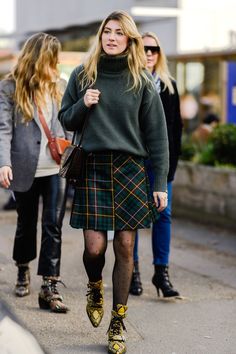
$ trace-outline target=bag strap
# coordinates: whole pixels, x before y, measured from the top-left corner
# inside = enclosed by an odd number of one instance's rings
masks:
[[[82,129],[81,134],[81,136],[79,142],[77,146],[80,147],[82,146],[82,142],[84,135],[86,126],[87,126],[89,114],[92,108],[90,108],[87,112],[85,118]],[[76,137],[77,133],[77,131],[75,131],[73,135],[72,144],[76,143],[75,142]]]
[[[41,123],[48,140],[50,143],[53,139],[52,136],[47,124],[44,116],[42,111],[40,107],[37,106],[39,117],[39,119]]]
[[[40,107],[37,106],[39,117],[39,119],[41,123],[46,135],[49,142],[51,142],[53,139],[51,133],[49,129],[42,111]],[[80,139],[78,145],[78,147],[81,147],[83,138],[84,136],[86,126],[87,126],[89,114],[90,109],[86,114],[86,116],[83,125]],[[74,144],[76,139],[76,132],[77,134],[76,130],[73,135],[72,142],[72,144]]]

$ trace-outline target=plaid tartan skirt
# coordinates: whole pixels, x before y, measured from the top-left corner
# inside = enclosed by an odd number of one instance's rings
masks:
[[[75,228],[89,229],[94,230],[134,230],[150,227],[150,224],[158,219],[159,215],[150,192],[150,188],[148,179],[144,165],[144,159],[120,153],[105,151],[107,152],[90,153],[87,158],[83,180],[76,186],[71,216],[70,225]]]

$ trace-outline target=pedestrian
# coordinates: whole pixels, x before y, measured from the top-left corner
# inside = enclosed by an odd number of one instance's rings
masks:
[[[191,136],[191,140],[197,145],[199,149],[202,149],[208,142],[211,135],[214,130],[219,124],[220,120],[218,116],[214,113],[212,112],[208,112],[203,119],[201,124],[194,130]]]
[[[60,281],[61,245],[61,232],[66,200],[65,182],[58,177],[59,165],[53,160],[48,147],[48,141],[39,118],[38,109],[42,112],[48,125],[55,136],[64,137],[65,133],[60,124],[57,117],[63,90],[64,83],[60,80],[57,68],[60,43],[57,38],[45,33],[37,33],[28,39],[25,43],[14,68],[0,84],[0,182],[3,187],[12,190],[15,196],[17,213],[17,224],[13,252],[13,258],[18,268],[17,280],[15,288],[15,295],[21,297],[28,295],[30,291],[30,275],[29,262],[36,258],[37,254],[36,245],[36,238],[39,202],[39,198],[42,197],[42,234],[40,252],[38,264],[38,275],[42,276],[42,284],[38,299],[40,308],[48,308],[55,312],[67,312],[68,308],[63,302],[63,297],[58,293],[57,285]]]
[[[163,109],[151,76],[145,68],[146,60],[141,37],[132,18],[125,11],[114,11],[103,21],[98,31],[94,45],[84,63],[73,71],[63,98],[59,119],[66,129],[79,132],[88,113],[88,119],[83,141],[83,147],[87,152],[84,177],[77,185],[72,210],[70,226],[83,229],[85,246],[83,260],[88,277],[87,314],[94,328],[99,325],[103,316],[103,287],[102,272],[105,262],[105,254],[107,246],[107,230],[115,230],[113,245],[115,256],[115,261],[112,275],[113,287],[113,306],[108,334],[108,353],[126,353],[125,339],[123,335],[123,320],[126,316],[129,290],[133,268],[133,249],[135,232],[139,228],[148,228],[159,212],[164,209],[167,203],[168,142],[166,126]],[[153,196],[147,192],[148,186],[143,160],[150,154],[156,174]]]
[[[180,114],[180,108],[179,97],[177,87],[169,72],[165,54],[158,38],[153,32],[148,32],[142,35],[147,61],[147,67],[155,81],[157,90],[160,95],[164,110],[166,119],[169,145],[169,162],[168,185],[168,204],[166,209],[161,212],[158,220],[152,224],[152,246],[154,270],[152,281],[157,290],[158,297],[160,288],[164,297],[168,297],[179,296],[179,292],[173,287],[169,279],[169,274],[168,270],[171,238],[171,224],[172,202],[172,185],[181,149],[182,122]],[[143,289],[139,269],[139,264],[138,247],[139,237],[137,232],[135,240],[134,253],[134,269],[131,282],[130,293],[134,295],[142,295]],[[153,176],[154,170],[149,160],[147,163],[147,168],[152,188],[153,188]],[[159,144],[157,138],[155,143]]]

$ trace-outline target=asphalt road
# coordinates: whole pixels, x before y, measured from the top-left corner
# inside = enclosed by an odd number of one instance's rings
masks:
[[[157,298],[156,290],[151,283],[153,268],[152,264],[150,232],[146,230],[141,232],[140,243],[140,265],[144,292],[141,297],[130,296],[128,304],[129,308],[126,323],[128,353],[133,354],[236,354],[236,235],[221,229],[211,228],[179,219],[174,219],[170,272],[172,281],[183,297],[181,300],[169,301]],[[37,296],[41,280],[36,274],[37,260],[31,263],[31,295],[24,298],[16,298],[13,293],[16,276],[16,267],[11,259],[16,217],[14,212],[0,212],[0,298],[7,302],[15,314],[37,338],[47,351],[52,354],[106,353],[106,333],[109,323],[112,293],[111,282],[111,274],[114,258],[111,240],[108,247],[104,272],[105,292],[105,315],[99,328],[95,329],[91,326],[85,311],[87,279],[82,262],[83,242],[81,231],[69,228],[69,211],[64,221],[61,277],[68,288],[60,288],[71,311],[67,314],[54,314],[44,310],[40,310],[37,303]]]

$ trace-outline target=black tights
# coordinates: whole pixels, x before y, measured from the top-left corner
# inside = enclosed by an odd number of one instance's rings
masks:
[[[119,304],[126,305],[127,303],[133,268],[133,254],[135,231],[116,231],[114,238],[113,245],[115,256],[115,262],[112,276],[113,286],[113,309],[116,309],[116,305]],[[107,247],[107,233],[103,231],[84,230],[85,248],[83,258],[84,265],[90,282],[95,282],[102,279],[102,272],[105,262],[105,254]]]

